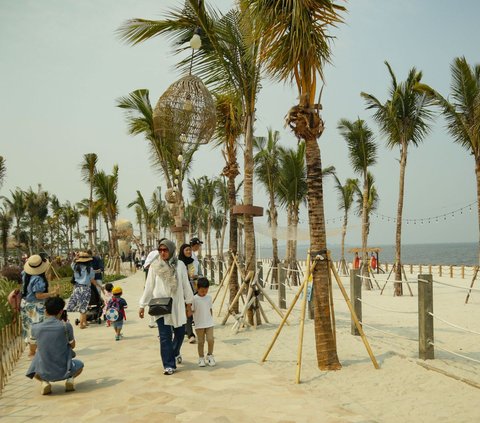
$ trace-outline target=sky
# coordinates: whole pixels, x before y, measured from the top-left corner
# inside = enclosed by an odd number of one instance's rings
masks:
[[[152,105],[170,85],[182,76],[175,68],[179,56],[173,56],[168,40],[158,37],[137,46],[125,45],[114,32],[125,20],[133,18],[160,19],[169,8],[183,4],[176,0],[0,0],[0,154],[6,159],[7,173],[0,195],[8,196],[17,186],[24,190],[39,185],[63,201],[75,203],[88,196],[88,186],[81,181],[79,168],[84,154],[95,152],[99,158],[98,168],[110,173],[115,163],[119,165],[119,217],[135,221],[133,209],[126,208],[140,190],[146,199],[160,186],[164,186],[161,175],[150,165],[146,141],[140,136],[132,137],[127,134],[125,117],[121,109],[115,107],[115,100],[139,88],[148,88]],[[478,21],[480,3],[475,0],[365,0],[346,2],[345,23],[333,31],[332,64],[325,67],[325,85],[322,100],[326,129],[319,141],[323,166],[335,165],[340,181],[353,177],[345,142],[336,128],[340,118],[365,120],[374,133],[378,148],[378,162],[370,170],[374,174],[380,201],[377,213],[385,218],[372,217],[369,245],[395,244],[395,225],[392,218],[396,215],[399,178],[398,149],[387,150],[385,141],[360,95],[361,91],[373,94],[383,102],[387,98],[390,79],[384,60],[390,63],[399,81],[403,81],[412,66],[423,72],[423,81],[447,97],[450,91],[450,67],[455,57],[464,56],[471,65],[478,63]],[[431,131],[419,148],[410,147],[405,180],[404,219],[418,219],[403,225],[402,243],[476,242],[479,238],[475,203],[471,212],[468,205],[476,201],[474,158],[448,136],[443,118],[437,113]],[[292,133],[284,127],[284,116],[297,100],[294,88],[269,80],[265,75],[258,100],[255,136],[266,135],[268,126],[281,132],[281,145],[295,147],[297,142]],[[207,144],[196,155],[190,177],[219,176],[224,160],[219,151]],[[324,197],[330,244],[340,244],[338,200],[331,181],[326,181]],[[361,243],[360,219],[351,214],[346,243],[357,246]],[[267,207],[267,197],[258,183],[255,188],[254,204]],[[206,0],[206,4],[225,11],[235,3],[230,0]],[[307,214],[304,206],[301,211],[301,226],[307,227]],[[267,226],[266,216],[255,220],[259,229]],[[286,214],[282,211],[279,224],[286,225]],[[269,240],[259,232],[260,243]]]

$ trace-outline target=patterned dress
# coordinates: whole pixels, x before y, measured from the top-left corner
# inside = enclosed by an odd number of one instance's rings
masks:
[[[80,264],[80,274],[78,271],[74,271],[75,282],[74,289],[72,295],[69,300],[67,307],[67,312],[75,312],[86,313],[90,299],[91,293],[91,281],[95,276],[94,270],[89,267],[88,270],[86,265]]]
[[[42,322],[45,316],[44,299],[40,300],[36,298],[36,294],[46,292],[46,284],[44,280],[41,276],[35,275],[30,277],[30,281],[27,288],[26,296],[21,301],[20,310],[22,321],[22,335],[26,343],[29,342],[31,335],[31,330],[32,324]],[[22,272],[22,278],[25,284],[26,273]]]

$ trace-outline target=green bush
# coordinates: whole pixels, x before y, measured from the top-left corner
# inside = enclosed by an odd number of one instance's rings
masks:
[[[0,277],[0,329],[9,324],[13,321],[13,317],[14,315],[13,311],[8,303],[7,299],[10,292],[19,286],[18,282],[8,280],[4,277]]]
[[[70,265],[63,265],[61,266],[55,266],[55,271],[57,275],[61,278],[71,277],[73,274],[73,270]]]
[[[7,280],[16,282],[21,283],[22,281],[21,275],[22,269],[21,267],[12,265],[10,266],[6,266],[1,270],[0,275],[4,277]]]

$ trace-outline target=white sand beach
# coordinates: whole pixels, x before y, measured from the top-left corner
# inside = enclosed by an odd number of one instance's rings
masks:
[[[7,422],[47,421],[72,422],[143,422],[147,421],[170,422],[320,422],[324,423],[409,422],[475,422],[480,420],[480,411],[475,407],[480,394],[479,388],[420,366],[418,357],[416,285],[411,284],[415,296],[393,297],[390,287],[381,296],[379,290],[363,291],[363,323],[377,329],[364,328],[381,369],[375,370],[360,338],[350,334],[350,319],[347,307],[335,283],[334,290],[338,354],[343,367],[339,372],[320,372],[316,365],[312,320],[306,320],[301,377],[301,384],[295,384],[295,377],[299,331],[300,301],[289,319],[291,325],[284,327],[265,364],[260,364],[260,359],[271,341],[280,319],[266,302],[262,303],[271,323],[243,330],[236,334],[232,330],[232,318],[222,327],[216,310],[215,345],[216,367],[198,368],[196,345],[185,343],[182,349],[184,362],[173,376],[163,376],[156,329],[148,328],[148,319],[140,320],[137,315],[138,302],[143,286],[144,277],[141,271],[119,282],[129,306],[123,341],[115,342],[113,329],[94,324],[85,330],[76,329],[78,359],[85,361],[85,371],[78,379],[75,392],[66,393],[61,382],[53,384],[53,395],[41,396],[39,383],[24,376],[29,361],[24,354],[0,398],[0,420]],[[480,292],[473,292],[468,305],[464,304],[466,293],[463,289],[434,284],[434,314],[443,319],[470,330],[480,332]],[[479,335],[462,331],[435,319],[435,345],[480,360]],[[458,378],[464,378],[480,386],[480,364],[437,349],[436,359],[424,362]],[[469,280],[434,278],[459,287],[468,287]],[[289,299],[293,298],[296,288],[288,288]],[[342,278],[348,291],[348,278]],[[275,299],[276,291],[270,291],[270,295]]]

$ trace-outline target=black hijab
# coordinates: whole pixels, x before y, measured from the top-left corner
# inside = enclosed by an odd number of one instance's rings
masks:
[[[184,253],[185,248],[190,247],[191,247],[190,244],[186,244],[188,243],[181,245],[179,252],[178,259],[181,261],[187,266],[192,263],[193,263],[194,259],[191,257],[187,257]]]

